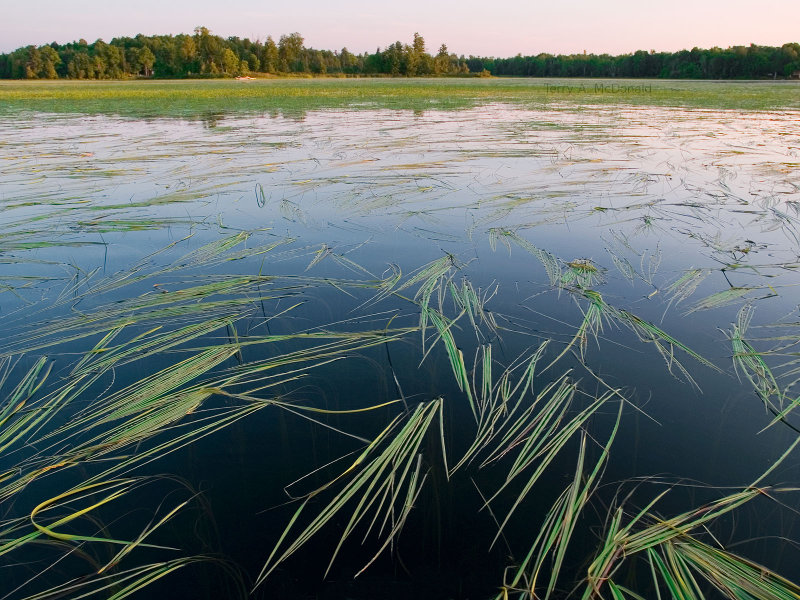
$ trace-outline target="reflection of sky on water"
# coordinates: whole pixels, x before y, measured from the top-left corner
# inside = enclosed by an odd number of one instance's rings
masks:
[[[525,349],[549,339],[562,346],[570,340],[583,315],[570,293],[551,289],[541,262],[503,233],[510,232],[566,262],[588,258],[602,270],[598,289],[608,303],[655,324],[724,370],[717,374],[677,350],[675,354],[697,382],[697,388],[675,377],[654,348],[612,322],[586,348],[586,364],[611,385],[622,387],[649,417],[632,410],[608,471],[612,478],[665,474],[724,485],[749,483],[793,439],[790,430],[778,427],[756,436],[770,420],[745,380],[738,380],[731,366],[731,346],[725,335],[746,300],[756,304],[756,325],[796,321],[800,185],[800,127],[796,113],[746,114],[722,111],[611,107],[530,111],[495,105],[455,112],[310,112],[300,121],[276,117],[219,117],[202,122],[159,119],[144,122],[103,117],[36,116],[0,122],[0,303],[8,337],[20,336],[32,317],[47,319],[70,312],[64,305],[50,315],[40,309],[76,280],[99,280],[175,242],[174,248],[147,260],[143,269],[152,270],[223,234],[253,230],[248,246],[286,239],[276,252],[216,265],[215,272],[318,277],[303,306],[285,320],[272,322],[272,333],[313,328],[348,319],[369,324],[398,309],[406,326],[415,323],[416,307],[392,298],[372,305],[372,291],[345,293],[325,279],[385,277],[392,264],[405,274],[450,252],[478,291],[499,289],[488,304],[503,328],[498,361],[508,364]],[[419,397],[453,392],[445,359],[434,354],[420,369],[418,349],[408,342],[394,350],[405,392]],[[362,370],[312,376],[304,392],[346,407],[354,378],[376,395],[390,395],[391,382],[370,372],[383,356],[366,352]],[[705,271],[694,292],[686,298],[671,297],[669,286],[692,267]],[[718,308],[691,310],[699,301],[731,287],[753,288]],[[97,297],[97,304],[152,290],[149,283]],[[478,339],[459,339],[466,357],[473,356]],[[758,329],[754,335],[767,338],[774,329]],[[164,289],[182,277],[164,278]],[[92,299],[73,309],[90,310]],[[202,278],[202,268],[185,276]]]

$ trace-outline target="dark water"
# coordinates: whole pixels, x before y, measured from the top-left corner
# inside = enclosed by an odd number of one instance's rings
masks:
[[[587,466],[598,460],[625,397],[620,425],[599,485],[578,522],[556,595],[563,598],[584,578],[612,509],[624,498],[630,517],[666,488],[670,489],[653,513],[664,519],[745,488],[773,465],[796,438],[800,423],[792,411],[765,429],[796,396],[800,249],[798,239],[800,128],[797,114],[643,108],[590,107],[528,112],[498,105],[453,112],[311,112],[300,118],[222,115],[204,122],[23,114],[0,122],[0,315],[7,372],[1,407],[10,407],[14,386],[42,355],[54,368],[33,402],[75,379],[75,365],[111,330],[115,345],[217,318],[220,322],[195,336],[104,370],[69,405],[10,444],[0,455],[0,471],[21,475],[60,461],[59,454],[90,440],[103,426],[90,421],[65,438],[59,433],[103,400],[206,349],[240,342],[239,350],[182,386],[205,380],[210,388],[251,364],[336,342],[302,362],[283,362],[224,389],[245,399],[213,393],[148,437],[131,438],[65,469],[56,465],[1,501],[7,539],[27,533],[35,505],[231,409],[266,400],[279,400],[210,434],[105,477],[149,477],[124,496],[58,528],[79,535],[130,540],[185,499],[188,505],[146,540],[178,551],[137,547],[115,569],[194,555],[212,557],[162,578],[137,597],[234,597],[250,590],[295,511],[301,497],[337,478],[403,409],[402,401],[364,413],[288,411],[294,405],[328,411],[350,411],[401,399],[411,408],[442,398],[442,435],[437,417],[419,446],[421,487],[401,533],[359,578],[353,578],[382,546],[403,502],[366,534],[373,513],[364,519],[323,576],[357,498],[251,592],[258,598],[490,598],[529,550],[553,501],[575,477],[580,435],[576,433],[515,510],[497,543],[490,547],[500,521],[519,497],[530,470],[484,508],[483,501],[502,485],[517,445],[502,460],[479,467],[480,459],[447,477],[440,442],[444,438],[450,468],[474,441],[476,424],[433,322],[419,331],[425,265],[450,257],[428,305],[456,324],[450,329],[472,380],[474,356],[491,344],[495,378],[547,342],[531,389],[538,393],[569,370],[578,390],[567,419],[611,387],[620,392],[580,427],[588,436]],[[796,580],[798,527],[793,492],[775,492],[775,500],[759,498],[695,533]],[[3,598],[20,598],[76,577],[83,583],[118,551],[105,543],[76,540],[27,544],[1,555]],[[733,324],[751,312],[747,335],[777,385],[763,400],[756,391],[769,377],[734,365]],[[353,472],[312,498],[286,541],[331,500]],[[452,297],[466,281],[485,304],[474,326]],[[797,454],[790,454],[760,485],[794,486],[798,480]],[[634,565],[620,569],[618,581],[646,596],[653,593],[649,572]],[[590,305],[586,291],[600,293],[608,309],[595,330],[576,336]],[[181,298],[170,293],[244,276],[241,285]],[[41,518],[50,522],[102,496],[94,492]],[[655,337],[630,328],[628,314],[655,328]],[[152,300],[176,299],[174,312],[156,312]],[[373,331],[372,341],[347,345],[344,336]],[[403,328],[390,343],[373,338]]]

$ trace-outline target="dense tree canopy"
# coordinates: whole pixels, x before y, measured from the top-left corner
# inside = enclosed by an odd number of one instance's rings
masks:
[[[108,43],[98,40],[91,44],[83,40],[62,45],[55,42],[41,46],[27,46],[0,56],[0,78],[52,79],[57,78],[90,79],[113,79],[137,77],[179,78],[186,77],[228,77],[264,73],[288,73],[413,76],[476,74],[547,77],[636,77],[733,79],[738,78],[779,78],[796,76],[800,70],[800,43],[787,43],[780,47],[755,46],[685,50],[675,53],[643,51],[616,56],[594,54],[517,56],[510,58],[463,57],[452,54],[443,43],[434,57],[428,52],[423,38],[416,32],[410,45],[398,41],[373,53],[353,54],[343,47],[340,51],[320,50],[305,47],[303,37],[298,33],[280,36],[277,44],[270,35],[265,41],[215,36],[206,27],[197,27],[192,36],[187,34],[114,38]]]
[[[720,48],[683,50],[675,53],[649,51],[642,51],[618,56],[586,54],[553,56],[549,54],[501,59],[469,58],[468,63],[470,71],[488,69],[494,75],[533,76],[544,77],[632,77],[706,79],[752,79],[796,77],[800,69],[800,43],[787,43],[780,47],[756,46],[736,46],[725,49]]]

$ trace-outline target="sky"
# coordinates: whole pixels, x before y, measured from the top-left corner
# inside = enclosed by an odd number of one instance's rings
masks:
[[[398,40],[409,44],[415,31],[423,36],[428,51],[435,53],[443,42],[456,54],[502,57],[546,52],[554,54],[591,53],[622,54],[638,50],[675,51],[683,49],[755,44],[777,46],[787,42],[800,42],[800,2],[793,0],[681,0],[650,2],[646,0],[576,0],[559,2],[531,0],[410,0],[382,3],[377,0],[302,0],[294,3],[271,0],[241,0],[225,3],[215,0],[69,0],[38,0],[31,5],[4,0],[0,22],[0,52],[6,52],[28,44],[40,45],[54,41],[63,43],[83,38],[90,42],[100,38],[106,41],[118,36],[189,33],[201,24],[222,37],[235,36],[264,40],[270,34],[277,41],[280,35],[299,31],[310,48],[338,50],[345,46],[353,53],[373,52]]]

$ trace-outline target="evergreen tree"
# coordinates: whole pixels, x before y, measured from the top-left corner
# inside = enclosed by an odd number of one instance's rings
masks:
[[[443,43],[440,48],[434,60],[434,73],[439,74],[447,74],[450,69],[450,58],[446,44]]]

